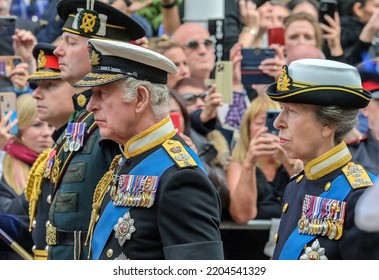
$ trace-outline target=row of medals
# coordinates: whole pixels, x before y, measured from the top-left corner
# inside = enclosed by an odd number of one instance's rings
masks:
[[[330,240],[335,239],[333,240],[338,240],[342,237],[343,229],[343,222],[339,221],[335,221],[331,219],[309,219],[304,214],[298,222],[298,229],[299,233],[303,234],[318,235],[327,236]]]
[[[69,152],[78,151],[83,145],[85,132],[86,134],[86,123],[68,123],[68,127],[66,131],[65,138],[66,138],[65,142],[63,146],[63,150],[66,152],[71,151]]]
[[[120,178],[122,176],[137,176],[135,175],[114,175],[112,181],[112,185],[110,189],[110,196],[113,202],[114,207],[115,206],[138,207],[143,207],[150,208],[153,204],[155,199],[156,191],[156,185],[148,191],[144,191],[142,186],[139,191],[124,191],[120,189],[122,184]],[[119,181],[119,186],[117,186],[117,181]]]

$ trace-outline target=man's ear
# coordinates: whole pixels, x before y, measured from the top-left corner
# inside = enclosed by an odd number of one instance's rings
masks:
[[[352,7],[352,11],[354,15],[360,19],[364,16],[363,13],[364,13],[362,4],[358,1],[354,3]]]
[[[136,102],[135,110],[136,114],[138,114],[144,111],[150,101],[150,95],[147,89],[143,86],[139,86],[137,89]]]

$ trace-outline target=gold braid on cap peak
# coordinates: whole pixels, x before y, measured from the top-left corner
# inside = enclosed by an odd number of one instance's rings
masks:
[[[95,191],[93,196],[93,200],[91,216],[90,223],[88,229],[87,237],[86,238],[85,245],[89,245],[88,258],[89,260],[90,256],[92,247],[92,239],[94,227],[97,222],[99,218],[99,211],[101,207],[102,202],[106,194],[108,193],[110,185],[113,179],[113,174],[120,159],[122,155],[118,155],[114,157],[114,158],[109,169],[103,176],[96,186]]]
[[[25,196],[29,203],[29,220],[30,218],[29,227],[29,231],[32,231],[32,227],[36,214],[36,209],[40,193],[41,195],[41,186],[43,179],[43,177],[50,154],[53,149],[49,148],[41,153],[36,160],[32,166],[29,172],[28,178],[26,183]]]
[[[288,68],[285,64],[282,69],[279,77],[277,81],[277,90],[282,91],[282,92],[289,91],[293,83],[292,79],[288,74]]]

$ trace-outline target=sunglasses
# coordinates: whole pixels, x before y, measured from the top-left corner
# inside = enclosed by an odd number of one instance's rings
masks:
[[[199,48],[200,44],[202,44],[207,48],[214,47],[215,43],[216,42],[212,39],[214,38],[208,38],[202,41],[196,40],[192,40],[188,41],[185,45],[186,48],[193,50],[195,50]]]
[[[197,95],[192,93],[186,93],[181,97],[183,97],[185,101],[187,106],[195,104],[198,98],[200,98],[203,102],[208,94],[208,92],[206,91],[203,92]]]

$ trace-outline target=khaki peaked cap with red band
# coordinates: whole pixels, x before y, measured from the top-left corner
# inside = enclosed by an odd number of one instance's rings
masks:
[[[363,108],[367,106],[371,98],[371,93],[362,88],[361,78],[357,68],[347,64],[335,61],[322,59],[301,59],[292,62],[289,66],[284,66],[276,83],[271,84],[265,91],[271,99],[279,102],[318,105],[323,106],[336,106],[344,108]]]
[[[53,79],[61,79],[59,66],[58,59],[53,53],[53,52],[56,47],[55,45],[44,43],[37,43],[33,49],[33,55],[36,60],[37,65],[37,69],[33,74],[28,77],[28,82],[35,81]]]
[[[100,1],[90,0],[60,0],[57,4],[57,13],[65,22],[61,30],[71,33],[91,38],[109,39],[123,41],[127,42],[141,38],[146,35],[145,29],[133,19],[121,11],[107,4]]]
[[[174,74],[178,71],[176,65],[170,60],[159,53],[133,44],[111,40],[89,39],[87,44],[89,53],[89,59],[93,69],[81,80],[75,84],[75,87],[91,87],[106,84],[129,77],[132,77],[139,80],[143,80],[158,84],[166,84],[168,74]]]

